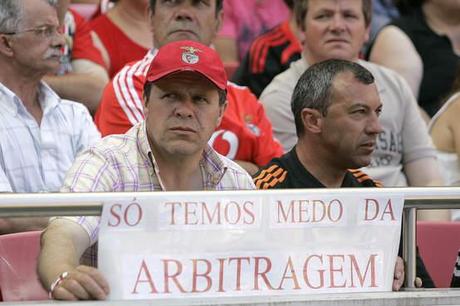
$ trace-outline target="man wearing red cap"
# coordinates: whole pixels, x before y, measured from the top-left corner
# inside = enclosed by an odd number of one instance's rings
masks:
[[[191,0],[177,1],[160,1],[150,0],[151,20],[153,31],[154,48],[146,54],[142,60],[128,64],[121,70],[105,88],[95,119],[96,124],[103,136],[113,134],[124,133],[132,126],[144,119],[142,90],[148,66],[156,55],[156,49],[169,42],[187,39],[197,41],[205,45],[210,45],[214,39],[219,29],[223,19],[222,0],[196,1]],[[261,104],[248,88],[229,83],[227,90],[228,106],[221,123],[217,128],[210,140],[210,144],[217,152],[237,162],[252,174],[272,159],[281,155],[282,151],[281,145],[273,138],[272,127]]]
[[[168,44],[161,48],[147,71],[144,89],[145,109],[145,120],[136,125],[125,134],[108,136],[79,156],[69,171],[61,191],[72,192],[149,191],[254,189],[251,177],[237,164],[215,152],[208,144],[209,139],[216,128],[221,122],[226,105],[227,79],[223,65],[217,53],[208,47],[192,41],[181,41]],[[39,262],[39,273],[44,285],[50,289],[50,295],[56,299],[72,300],[79,299],[104,299],[109,291],[107,283],[99,271],[89,266],[77,264],[84,252],[97,241],[99,226],[99,217],[53,218],[42,237],[42,250]],[[96,262],[94,255],[87,254],[93,266]]]

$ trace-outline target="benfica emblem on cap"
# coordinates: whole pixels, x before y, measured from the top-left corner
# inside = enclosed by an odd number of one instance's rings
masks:
[[[202,51],[196,48],[192,47],[181,47],[181,49],[185,50],[182,54],[182,61],[189,64],[194,64],[198,63],[200,59],[197,53],[195,52],[202,52]]]

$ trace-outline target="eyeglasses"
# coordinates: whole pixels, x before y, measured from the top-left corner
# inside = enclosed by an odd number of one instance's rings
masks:
[[[33,32],[36,36],[38,36],[42,38],[50,38],[56,35],[65,33],[64,32],[64,26],[62,26],[45,25],[35,28],[28,29],[20,31],[3,33],[5,35],[16,35],[29,32]]]

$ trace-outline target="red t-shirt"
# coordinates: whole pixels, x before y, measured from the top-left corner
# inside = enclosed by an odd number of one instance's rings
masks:
[[[128,63],[142,59],[144,55],[148,52],[148,49],[138,44],[132,40],[117,26],[104,14],[99,16],[90,22],[90,25],[99,37],[109,55],[110,62],[109,73],[110,78],[114,77],[116,73],[124,67]]]
[[[84,18],[70,8],[65,18],[65,25],[66,47],[65,45],[64,55],[68,54],[71,60],[82,59],[86,59],[104,67],[106,67],[100,52],[93,43],[91,35],[91,28]]]
[[[221,123],[212,136],[209,143],[219,153],[231,159],[251,162],[260,166],[267,164],[272,158],[280,156],[283,152],[280,143],[273,138],[271,124],[266,116],[262,105],[248,88],[229,83],[227,96],[228,105]],[[103,136],[107,135],[124,133],[135,124],[144,119],[142,94],[146,73],[156,53],[149,52],[142,60],[128,64],[121,70],[105,88],[99,108],[96,114],[95,121]]]

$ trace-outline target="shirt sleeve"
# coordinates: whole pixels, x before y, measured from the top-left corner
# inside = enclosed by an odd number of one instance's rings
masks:
[[[116,75],[112,81],[107,84],[104,90],[98,110],[95,117],[96,124],[103,136],[114,134],[122,134],[127,132],[130,128],[144,119],[143,108],[143,99],[142,95],[143,89],[143,80],[137,76],[128,76],[126,72],[130,67],[125,67]]]
[[[436,154],[427,126],[420,113],[419,107],[409,86],[405,80],[401,77],[397,76],[398,77],[401,89],[401,101],[405,101],[405,108],[402,131],[403,153],[402,163],[406,164],[422,158],[436,158]]]
[[[76,25],[76,29],[74,39],[72,54],[72,60],[81,59],[85,59],[95,63],[105,68],[107,68],[104,62],[101,54],[94,44],[91,35],[91,29],[88,23],[79,14],[72,10],[68,10],[73,14],[75,21]]]
[[[110,157],[102,154],[92,149],[88,149],[77,158],[67,173],[67,174],[60,192],[107,192],[112,190],[118,180],[117,176],[110,164]],[[56,217],[59,218],[64,218],[75,222],[81,226],[87,233],[90,239],[91,246],[97,241],[99,231],[100,217],[88,216],[81,216],[79,217]]]
[[[254,153],[255,157],[254,158],[255,163],[260,166],[266,165],[270,160],[283,154],[283,149],[280,143],[274,138],[272,129],[272,125],[265,113],[264,107],[256,97],[248,90],[247,99],[251,99],[253,102],[249,104],[254,105],[255,109],[256,118],[254,118],[254,124],[260,129],[260,133],[257,139],[256,149]]]
[[[297,141],[296,129],[295,128],[294,117],[291,110],[291,103],[290,103],[293,90],[296,82],[293,84],[287,84],[276,77],[261,94],[260,99],[264,107],[266,113],[271,122],[274,136],[281,144],[285,152],[290,151],[295,145]]]

